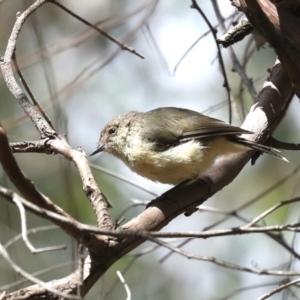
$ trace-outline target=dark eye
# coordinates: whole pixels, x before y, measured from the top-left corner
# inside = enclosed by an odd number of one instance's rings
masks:
[[[110,128],[108,132],[110,136],[111,134],[113,137],[116,133],[117,132],[117,128],[115,127],[111,127],[113,128]]]

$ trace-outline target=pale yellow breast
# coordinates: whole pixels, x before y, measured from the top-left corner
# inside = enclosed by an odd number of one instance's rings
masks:
[[[132,146],[126,149],[126,155],[127,161],[124,162],[130,167],[130,169],[142,176],[154,181],[176,185],[187,179],[191,179],[199,176],[209,168],[220,155],[227,155],[231,153],[243,151],[247,150],[247,149],[229,141],[222,137],[218,137],[210,141],[208,145],[204,145],[197,141],[190,141],[171,148],[165,151],[159,152],[152,151],[150,144],[136,140]]]

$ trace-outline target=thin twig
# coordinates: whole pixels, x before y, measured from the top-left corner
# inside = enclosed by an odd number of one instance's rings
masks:
[[[26,231],[26,235],[33,234],[34,234],[40,231],[45,231],[50,230],[59,229],[59,227],[55,225],[49,225],[45,226],[42,226],[34,228],[29,229]],[[12,245],[20,239],[22,238],[22,233],[17,235],[4,244],[4,248],[6,249]]]
[[[268,298],[273,295],[275,295],[275,294],[280,292],[285,289],[300,282],[300,278],[297,279],[292,281],[291,281],[287,283],[281,285],[269,292],[258,298],[256,299],[259,300],[263,300]]]
[[[296,198],[292,199],[286,200],[281,201],[277,204],[272,207],[264,212],[260,215],[255,218],[250,222],[244,226],[242,227],[246,228],[251,227],[256,224],[261,220],[265,218],[265,217],[281,207],[292,203],[299,202],[300,200],[300,198]]]
[[[217,259],[214,257],[209,257],[205,256],[195,255],[183,250],[173,246],[172,245],[161,240],[156,239],[151,237],[149,240],[158,244],[166,248],[190,259],[194,259],[198,260],[211,262],[222,267],[223,267],[235,270],[247,272],[260,275],[266,275],[287,276],[299,276],[300,274],[299,272],[293,272],[277,270],[272,270],[254,269],[227,262]]]
[[[232,46],[228,47],[228,48],[231,59],[236,72],[237,72],[243,81],[249,92],[254,102],[256,101],[257,92],[256,91],[251,80],[249,79],[244,70],[240,64],[236,55],[234,52]],[[212,0],[213,7],[215,11],[215,13],[219,22],[219,24],[224,34],[226,31],[226,27],[225,27],[223,18],[220,11],[219,6],[216,0]]]
[[[6,199],[14,203],[13,199],[18,198],[19,201],[29,210],[40,216],[52,221],[61,228],[66,231],[69,235],[73,237],[77,240],[79,240],[83,237],[83,233],[81,229],[80,223],[74,219],[70,217],[62,215],[41,207],[30,202],[24,199],[12,191],[0,186],[0,194]],[[95,246],[100,242],[94,235],[84,236],[90,240],[90,247]]]
[[[56,269],[65,268],[65,267],[75,265],[75,263],[73,262],[66,262],[64,263],[58,263],[58,264],[41,270],[37,272],[32,273],[31,275],[35,277],[46,274]],[[22,284],[23,284],[30,280],[26,278],[24,278],[19,280],[18,280],[6,285],[0,286],[0,290],[7,290],[21,285]]]
[[[297,151],[300,150],[300,144],[294,143],[288,143],[280,141],[272,137],[271,136],[268,140],[268,145],[269,145],[275,148],[285,150],[293,150]]]
[[[224,49],[240,41],[251,32],[252,32],[253,28],[248,19],[243,19],[241,22],[231,28],[221,37],[217,39],[218,42],[223,45]]]
[[[15,53],[13,55],[13,62],[18,75],[26,91],[29,95],[33,103],[39,110],[43,115],[43,116],[53,129],[54,129],[53,125],[52,125],[51,121],[48,117],[45,112],[35,98],[29,87],[29,86],[24,77],[18,65],[17,59]]]
[[[233,122],[232,121],[231,101],[231,96],[229,83],[227,77],[226,71],[222,55],[219,43],[217,41],[216,29],[214,28],[198,4],[196,0],[192,0],[192,5],[191,7],[197,10],[200,14],[208,26],[214,38],[214,39],[217,49],[219,63],[221,67],[222,73],[224,80],[224,87],[226,88],[228,99],[229,119],[229,123]]]
[[[300,164],[298,164],[291,172],[276,182],[271,186],[253,198],[231,211],[231,215],[235,215],[238,212],[250,206],[260,199],[274,190],[291,178],[293,175],[297,174],[300,169]],[[206,227],[202,230],[207,230],[216,226],[219,225],[229,219],[229,215]]]
[[[50,251],[66,249],[66,246],[64,245],[54,246],[50,247],[36,248],[32,245],[28,238],[27,233],[27,228],[26,215],[24,207],[22,203],[19,199],[18,197],[14,197],[13,195],[13,201],[19,209],[21,221],[21,227],[22,237],[24,242],[32,253],[34,254],[43,252]]]
[[[110,176],[118,179],[122,181],[138,188],[154,196],[154,197],[158,197],[158,194],[154,192],[145,186],[138,183],[136,183],[136,181],[131,180],[123,176],[109,170],[103,167],[101,167],[95,164],[90,164],[91,168],[95,169],[104,173]]]
[[[206,238],[221,236],[247,234],[252,233],[279,232],[283,231],[300,232],[300,224],[298,223],[282,225],[265,226],[257,227],[247,227],[243,226],[209,231],[194,232],[190,231],[182,232],[156,232],[124,230],[116,230],[102,229],[94,226],[83,224],[65,217],[53,212],[39,207],[27,201],[16,194],[0,186],[0,194],[13,202],[13,197],[18,197],[19,201],[21,201],[23,205],[36,214],[52,221],[58,221],[59,224],[63,224],[73,226],[78,230],[82,232],[121,237],[133,237],[151,239],[156,237],[173,238],[186,238],[190,237],[201,238]]]
[[[20,105],[25,112],[31,119],[40,134],[41,138],[50,137],[56,136],[56,133],[51,126],[46,120],[41,112],[35,108],[34,104],[31,104],[28,98],[19,86],[14,76],[11,64],[11,62],[13,59],[17,41],[20,32],[23,25],[26,20],[34,11],[47,2],[46,0],[37,0],[27,9],[22,13],[17,14],[17,19],[14,25],[11,35],[10,35],[4,57],[0,57],[0,65],[1,71],[3,75],[4,80],[8,88],[12,94],[17,100]]]
[[[118,271],[116,272],[119,278],[125,289],[127,296],[126,300],[131,300],[131,292],[128,285],[125,280],[120,271]]]
[[[92,28],[97,31],[110,40],[119,46],[121,50],[126,50],[134,54],[143,59],[144,59],[144,56],[143,56],[137,52],[132,48],[108,34],[104,31],[102,30],[98,27],[82,18],[67,8],[61,4],[54,0],[50,0],[50,2],[56,5],[63,10],[86,25]]]
[[[41,65],[46,84],[50,97],[51,102],[53,103],[54,109],[55,115],[54,113],[55,123],[58,131],[63,129],[58,126],[58,120],[62,120],[63,113],[62,112],[59,104],[59,100],[56,93],[57,87],[56,80],[54,80],[55,76],[53,68],[53,65],[51,61],[47,56],[48,49],[44,47],[44,51],[39,51],[39,55],[41,56]],[[44,39],[44,35],[42,32],[42,27],[38,22],[38,14],[33,14],[29,21],[32,28],[38,44],[38,46],[41,50],[45,43]],[[43,109],[42,112],[46,120],[51,124],[51,122]],[[24,5],[30,1],[27,0]],[[54,129],[53,125],[52,126]]]
[[[61,292],[58,290],[54,289],[48,284],[42,281],[31,275],[18,266],[10,257],[8,253],[4,247],[0,243],[0,252],[2,256],[13,269],[14,271],[22,276],[35,283],[42,287],[51,293],[67,299],[83,299],[80,297],[75,296],[77,295],[71,295]]]
[[[254,289],[260,288],[268,286],[273,286],[278,284],[278,280],[277,282],[271,282],[262,284],[258,284],[246,286],[244,287],[238,288],[235,290],[224,295],[220,298],[215,299],[217,300],[227,300],[235,296],[236,296],[241,293],[249,290]]]

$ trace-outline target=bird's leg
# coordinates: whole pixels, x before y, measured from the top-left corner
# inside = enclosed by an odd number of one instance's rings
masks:
[[[155,204],[157,204],[161,202],[166,202],[174,205],[179,206],[177,200],[171,198],[170,195],[179,188],[192,180],[189,179],[187,180],[185,180],[169,190],[164,193],[155,199],[151,200],[146,206],[146,209],[153,206]]]

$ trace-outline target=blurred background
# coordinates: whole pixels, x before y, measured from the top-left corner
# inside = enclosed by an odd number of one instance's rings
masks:
[[[223,120],[229,121],[228,98],[218,61],[216,43],[205,22],[189,1],[147,1],[65,0],[59,2],[84,19],[98,26],[142,55],[145,59],[126,51],[53,4],[46,4],[36,11],[25,23],[18,40],[16,55],[19,66],[31,90],[52,121],[58,133],[65,134],[73,148],[80,147],[89,154],[95,147],[101,130],[107,122],[117,115],[131,110],[146,111],[163,106],[171,106],[189,108]],[[188,259],[146,242],[124,258],[120,259],[92,289],[85,299],[126,299],[125,291],[116,274],[117,269],[121,271],[132,293],[132,299],[255,299],[274,288],[286,277],[259,275],[228,269],[209,262]],[[163,231],[197,231],[240,226],[279,202],[299,195],[299,154],[291,151],[282,151],[291,163],[286,163],[266,155],[261,156],[254,166],[247,165],[235,181],[206,202],[201,210],[190,217],[180,216],[165,227]],[[185,251],[256,269],[297,270],[299,260],[280,243],[264,233],[194,240],[188,242],[182,247]],[[41,154],[15,154],[23,171],[45,195],[81,222],[96,224],[92,209],[82,190],[82,184],[74,166],[60,157]],[[32,255],[20,239],[6,247],[14,261],[30,273],[40,272],[39,278],[46,281],[66,276],[76,268],[77,244],[58,229],[50,227],[50,223],[28,212],[28,229],[35,228],[40,231],[30,235],[31,242],[37,247],[66,244],[67,250]],[[133,173],[115,158],[105,153],[90,158],[91,163],[116,173],[139,185],[134,186],[94,168],[93,173],[100,188],[114,206],[110,213],[115,221],[123,216],[126,222],[144,210],[144,205],[131,207],[123,212],[134,200],[149,201],[155,197],[139,187],[143,187],[158,195],[171,187],[151,182]],[[232,48],[255,88],[259,92],[276,58],[274,51],[266,44],[257,50],[252,34]],[[37,140],[39,136],[35,128],[8,90],[1,76],[0,87],[1,102],[0,119],[11,142]],[[243,117],[254,103],[234,69],[227,49],[222,49],[231,93],[237,111]],[[25,10],[33,1],[2,1],[0,3],[0,55],[4,54],[17,12]],[[20,220],[18,209],[0,197],[0,240],[2,244],[9,242],[20,233]],[[277,139],[296,143],[300,141],[298,109],[299,100],[294,98],[283,120],[274,134]],[[29,285],[0,257],[0,290],[10,292]],[[298,222],[299,203],[295,203],[276,211],[263,221],[265,225],[285,224]],[[229,1],[218,1],[227,27],[241,18]],[[213,26],[218,25],[211,1],[197,2]],[[300,299],[300,293],[295,287],[288,292],[277,294],[271,299]],[[295,234],[285,233],[280,237],[297,252],[299,240]],[[214,224],[252,199],[254,203],[238,211],[238,217],[231,214],[220,224]],[[0,185],[14,189],[0,167]],[[233,124],[240,125],[238,118],[233,118]],[[173,245],[179,245],[182,241],[174,240]],[[222,30],[218,28],[218,36],[222,36]],[[195,46],[187,52],[198,39]]]

